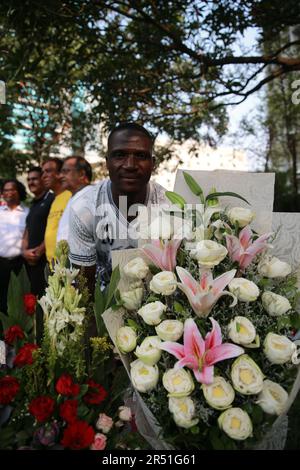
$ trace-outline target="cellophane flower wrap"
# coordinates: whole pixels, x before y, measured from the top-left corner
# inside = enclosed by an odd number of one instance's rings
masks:
[[[173,204],[169,214],[165,211],[160,220],[148,226],[161,227],[163,236],[168,226],[168,238],[159,237],[144,244],[134,258],[124,254],[120,265],[121,275],[120,292],[115,293],[122,316],[119,327],[112,336],[114,341],[128,368],[132,384],[140,398],[145,415],[155,417],[161,448],[190,449],[237,449],[258,448],[278,417],[284,414],[290,404],[290,394],[296,379],[299,349],[296,332],[299,327],[297,277],[290,265],[276,258],[271,245],[276,233],[257,234],[250,226],[256,215],[249,208],[220,209],[219,200],[224,194],[243,199],[240,195],[229,193],[218,193],[214,189],[206,198],[197,182],[187,174],[185,178],[191,191],[199,196],[199,204],[192,209],[178,193],[166,193]],[[128,299],[133,299],[127,308]]]

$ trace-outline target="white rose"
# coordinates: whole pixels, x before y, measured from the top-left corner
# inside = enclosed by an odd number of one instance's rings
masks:
[[[135,310],[139,308],[141,304],[143,296],[143,288],[140,287],[126,292],[122,292],[120,293],[120,297],[123,302],[124,307],[128,310]]]
[[[234,388],[239,392],[244,395],[250,395],[259,393],[263,387],[263,381],[264,377],[262,372],[258,365],[247,355],[245,354],[236,359],[232,365],[231,372],[231,378]]]
[[[271,278],[284,277],[285,277],[291,273],[291,267],[288,263],[281,261],[277,258],[275,257],[270,258],[272,259],[263,259],[258,265],[258,272],[265,277]]]
[[[123,421],[130,421],[132,418],[132,413],[130,408],[125,406],[120,406],[118,409],[118,415],[120,420]]]
[[[128,278],[136,280],[137,279],[144,279],[147,275],[149,271],[149,267],[141,257],[137,257],[132,260],[126,264],[123,268],[123,270],[125,274]]]
[[[211,268],[217,265],[226,257],[227,253],[227,249],[222,245],[215,242],[211,240],[203,240],[198,242],[195,249],[190,250],[191,257],[198,261],[199,265],[204,266],[208,268]]]
[[[229,210],[227,214],[229,219],[234,226],[237,223],[240,228],[244,227],[252,222],[255,216],[255,214],[249,209],[244,208],[240,207],[234,207]]]
[[[187,396],[191,394],[195,387],[190,372],[183,369],[174,369],[174,368],[166,371],[164,374],[162,379],[164,388],[169,392],[168,396],[179,397]]]
[[[267,291],[262,294],[262,303],[265,309],[269,314],[271,316],[279,316],[284,314],[289,310],[292,308],[290,303],[288,299],[282,296],[269,291]]]
[[[136,360],[130,364],[131,368],[131,372],[130,373],[133,386],[141,393],[145,393],[150,391],[154,389],[158,383],[159,375],[158,366],[149,366],[145,365],[142,361]]]
[[[141,361],[147,365],[152,366],[157,363],[160,359],[162,352],[160,348],[161,341],[158,336],[152,336],[144,339],[140,346],[137,346],[136,351],[135,349],[135,354]]]
[[[235,278],[229,283],[228,287],[230,292],[234,294],[238,299],[239,300],[245,302],[250,302],[254,301],[258,298],[259,294],[259,289],[255,283],[246,279],[242,278]]]
[[[213,378],[213,383],[209,385],[203,384],[202,388],[204,396],[208,404],[213,408],[221,410],[225,409],[231,406],[235,396],[235,392],[230,383],[226,381],[223,377],[217,376]]]
[[[119,350],[123,353],[128,353],[132,351],[136,348],[136,343],[137,337],[135,332],[132,328],[127,326],[122,326],[124,327],[119,328],[116,335],[116,343],[117,345]]]
[[[161,302],[160,301],[156,301],[147,304],[140,308],[137,313],[141,316],[146,324],[151,325],[157,325],[161,322],[161,318],[162,314],[166,311],[167,307]]]
[[[218,423],[221,430],[222,430],[231,438],[235,440],[244,440],[251,436],[253,428],[252,423],[248,414],[240,408],[229,408],[220,415],[218,419]]]
[[[246,346],[254,341],[256,336],[256,331],[254,326],[250,320],[245,317],[241,316],[237,316],[229,323],[228,328],[228,336],[234,343],[239,344]]]
[[[150,289],[154,292],[158,294],[166,295],[170,295],[174,293],[176,289],[177,285],[177,281],[176,277],[174,273],[170,271],[162,271],[154,276],[150,282]]]
[[[288,393],[278,384],[274,382],[266,379],[263,383],[263,389],[258,396],[258,400],[256,403],[260,405],[264,412],[274,415],[280,415],[285,409],[288,398]]]
[[[164,214],[154,219],[154,221],[148,226],[148,230],[147,237],[153,239],[159,239],[168,240],[172,238],[177,239],[190,238],[192,235],[192,223],[180,217],[178,217],[164,213]]]
[[[180,427],[187,429],[197,424],[199,420],[197,419],[193,419],[195,412],[195,406],[193,400],[189,397],[175,398],[177,397],[169,397],[169,411],[173,414],[173,418],[176,424]]]
[[[291,361],[292,356],[296,349],[295,344],[286,337],[284,336],[273,333],[268,333],[265,339],[264,344],[264,352],[269,361],[273,364],[283,364],[287,362]]]
[[[177,320],[163,320],[155,329],[157,334],[161,340],[166,341],[171,341],[175,342],[179,340],[183,334],[184,326],[182,322]]]

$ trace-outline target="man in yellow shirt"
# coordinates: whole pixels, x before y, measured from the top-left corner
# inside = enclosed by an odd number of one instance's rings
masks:
[[[45,243],[46,255],[48,262],[50,265],[55,256],[56,240],[58,227],[60,219],[71,196],[71,192],[63,189],[62,185],[60,172],[63,164],[62,160],[56,157],[54,158],[50,158],[43,163],[42,168],[42,178],[44,185],[47,190],[51,189],[56,197],[53,202],[48,216],[45,234]]]

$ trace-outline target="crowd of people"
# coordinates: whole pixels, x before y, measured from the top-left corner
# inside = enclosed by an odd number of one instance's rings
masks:
[[[18,274],[24,264],[30,280],[32,293],[39,297],[43,295],[46,285],[46,276],[54,262],[56,245],[61,240],[67,240],[70,250],[70,261],[72,265],[80,267],[87,279],[89,290],[93,294],[96,276],[100,276],[101,285],[105,286],[109,282],[111,271],[111,250],[133,248],[137,247],[136,218],[128,209],[134,205],[158,205],[166,202],[164,188],[150,179],[154,166],[153,148],[154,140],[151,134],[143,127],[135,123],[124,123],[114,128],[108,138],[108,148],[106,160],[109,178],[93,183],[92,167],[87,160],[80,156],[73,155],[62,160],[56,157],[45,160],[42,165],[30,168],[27,174],[28,188],[33,197],[29,208],[24,205],[27,196],[25,186],[16,179],[7,179],[2,183],[1,194],[3,203],[0,207],[0,311],[7,313],[7,293],[11,272]],[[37,337],[42,334],[42,315],[41,310],[37,313]],[[126,201],[125,207],[121,204],[124,197]]]

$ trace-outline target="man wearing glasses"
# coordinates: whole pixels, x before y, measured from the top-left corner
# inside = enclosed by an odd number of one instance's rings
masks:
[[[82,197],[89,188],[89,186],[92,180],[92,168],[88,161],[80,156],[70,156],[65,159],[60,173],[61,175],[61,181],[63,189],[70,191],[72,195],[64,211],[59,223],[56,242],[63,240],[68,241],[70,209],[72,205],[77,199]]]

